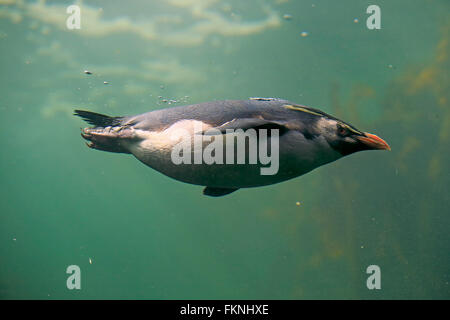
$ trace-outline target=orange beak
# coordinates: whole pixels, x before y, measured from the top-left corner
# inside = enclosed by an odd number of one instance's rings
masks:
[[[364,133],[365,136],[357,136],[358,140],[365,144],[365,145],[371,149],[384,150],[391,150],[390,146],[382,139],[377,136],[373,134],[368,133]]]

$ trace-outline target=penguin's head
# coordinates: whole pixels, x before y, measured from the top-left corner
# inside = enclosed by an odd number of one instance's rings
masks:
[[[321,117],[316,124],[318,130],[332,148],[343,156],[345,156],[357,152],[367,150],[391,150],[388,144],[384,140],[373,134],[360,131],[353,126],[340,120],[335,118]]]

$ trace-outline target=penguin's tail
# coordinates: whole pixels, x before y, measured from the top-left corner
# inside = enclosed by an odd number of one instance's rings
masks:
[[[133,137],[132,131],[127,127],[122,125],[123,117],[112,117],[105,115],[88,111],[80,110],[75,110],[74,115],[78,116],[95,127],[82,128],[81,136],[89,142],[86,143],[89,148],[105,151],[120,153],[130,153],[127,149],[127,145],[126,141]]]

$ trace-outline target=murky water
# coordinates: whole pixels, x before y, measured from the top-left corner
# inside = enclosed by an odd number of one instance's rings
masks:
[[[448,1],[295,1],[291,0],[231,1],[208,0],[120,1],[84,1],[81,5],[81,29],[67,29],[67,8],[72,1],[26,1],[0,0],[0,113],[1,119],[0,298],[64,299],[97,298],[152,299],[327,299],[450,298],[449,185],[450,97],[449,78],[450,30]],[[393,152],[360,152],[318,169],[304,176],[278,185],[239,191],[222,198],[203,197],[201,187],[180,183],[144,166],[131,156],[95,151],[86,147],[79,134],[85,123],[72,115],[75,107],[113,115],[136,114],[161,108],[221,99],[245,99],[249,97],[279,97],[321,109],[387,140]],[[366,8],[376,3],[381,10],[381,30],[368,30]],[[81,289],[68,290],[66,268],[76,264],[81,269]],[[381,273],[381,289],[368,290],[366,268],[377,264]]]

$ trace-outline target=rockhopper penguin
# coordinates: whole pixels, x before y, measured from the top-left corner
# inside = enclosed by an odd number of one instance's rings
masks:
[[[112,117],[88,111],[75,110],[75,114],[94,126],[83,129],[81,134],[90,148],[112,152],[132,154],[139,160],[148,166],[176,180],[198,185],[206,186],[203,193],[210,196],[220,196],[228,194],[240,188],[256,187],[278,183],[304,174],[320,166],[356,152],[366,150],[390,150],[389,144],[375,135],[360,131],[351,125],[319,110],[276,98],[251,98],[247,100],[236,100],[216,101],[157,110],[133,116]],[[205,150],[213,139],[222,139],[226,144],[238,140],[240,135],[244,135],[244,151],[237,150],[239,144],[233,146],[234,152],[228,161],[217,161],[213,163],[188,161],[177,164],[173,157],[174,147],[179,148],[181,140],[188,141],[188,148],[181,151],[178,155],[187,156],[189,152],[198,154],[199,149],[194,140],[198,138],[208,138],[200,141],[201,150]],[[272,156],[276,155],[276,172],[272,174],[261,174],[261,168],[267,167],[267,163],[237,162],[238,152],[244,152],[244,159],[248,159],[252,150],[249,146],[252,140],[250,135],[245,136],[252,128],[256,133],[255,140],[267,142],[268,153],[277,143],[277,153],[272,149]],[[223,159],[226,159],[227,149],[223,147]],[[218,148],[210,154],[219,155]],[[267,135],[260,133],[265,128]]]

